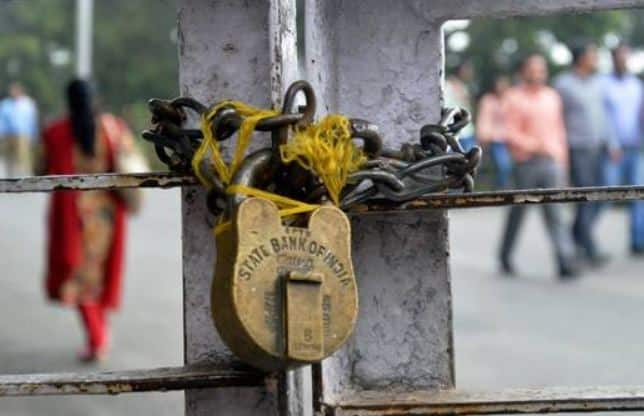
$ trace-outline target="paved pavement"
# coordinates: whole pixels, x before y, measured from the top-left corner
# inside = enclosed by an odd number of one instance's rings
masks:
[[[578,281],[566,284],[558,282],[540,218],[536,212],[529,214],[517,252],[517,265],[523,273],[519,278],[510,280],[498,276],[493,256],[503,217],[502,209],[451,212],[451,243],[457,383],[460,387],[483,389],[571,385],[644,384],[644,336],[640,330],[644,296],[644,261],[626,257],[626,220],[622,212],[616,209],[604,217],[600,225],[601,244],[615,256],[611,265]],[[0,297],[0,373],[41,372],[90,370],[76,363],[74,354],[82,342],[77,316],[73,311],[45,303],[42,290],[43,230],[46,201],[43,195],[2,195],[0,201]],[[141,216],[131,222],[124,308],[113,320],[115,348],[111,360],[101,369],[128,369],[182,364],[179,198],[177,190],[147,191],[146,208]],[[183,415],[183,402],[181,392],[100,397],[0,398],[0,415]]]
[[[46,196],[33,194],[11,196],[0,195],[0,269],[3,273],[0,279],[0,373],[80,371],[103,369],[130,369],[182,365],[182,329],[180,239],[180,203],[178,190],[146,191],[145,209],[141,216],[130,221],[126,283],[123,308],[113,319],[113,352],[108,363],[96,368],[77,364],[75,353],[82,347],[83,340],[76,311],[46,303],[42,285]],[[111,415],[183,415],[183,394],[179,392],[111,396],[90,396],[23,398],[0,398],[0,415],[94,416]]]
[[[597,235],[601,237],[601,244],[613,257],[613,262],[604,269],[594,272],[575,282],[561,283],[556,279],[554,263],[539,212],[531,212],[519,244],[516,261],[522,275],[515,279],[499,277],[494,256],[505,211],[497,209],[484,209],[475,213],[471,211],[451,211],[451,240],[457,386],[484,389],[508,387],[522,387],[644,384],[644,334],[641,330],[644,313],[644,259],[627,258],[626,246],[627,226],[625,212],[615,209],[602,218]]]

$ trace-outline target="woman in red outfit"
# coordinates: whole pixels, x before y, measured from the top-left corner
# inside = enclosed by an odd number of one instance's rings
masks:
[[[97,190],[93,191],[57,191],[52,194],[48,221],[49,233],[46,287],[49,298],[78,308],[87,338],[87,346],[80,359],[91,361],[103,358],[107,352],[109,341],[108,311],[116,309],[120,301],[126,225],[126,202],[117,192]],[[67,89],[69,115],[50,124],[43,132],[43,170],[49,175],[114,172],[119,150],[123,147],[131,146],[132,136],[123,121],[109,114],[97,114],[94,108],[90,86],[87,82],[78,80],[70,83]]]

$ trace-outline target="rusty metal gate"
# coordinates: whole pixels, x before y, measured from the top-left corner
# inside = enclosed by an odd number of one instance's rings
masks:
[[[315,413],[330,415],[475,414],[536,413],[644,410],[644,386],[632,387],[504,390],[474,393],[455,389],[447,209],[531,204],[644,199],[644,186],[628,187],[522,190],[427,197],[405,210],[390,208],[351,216],[355,238],[353,246],[356,273],[359,277],[361,312],[354,336],[343,349],[316,366],[273,376],[242,369],[214,331],[210,318],[209,291],[214,249],[211,233],[205,222],[204,193],[193,178],[166,174],[136,174],[132,175],[84,175],[0,180],[0,193],[47,192],[66,189],[83,190],[133,187],[150,188],[182,187],[183,242],[184,367],[82,374],[0,375],[0,396],[103,394],[153,391],[186,390],[186,415],[307,415]],[[320,93],[323,110],[365,114],[383,128],[384,137],[395,137],[394,145],[407,140],[394,132],[418,130],[419,125],[438,120],[441,98],[443,51],[441,26],[447,19],[485,17],[509,17],[644,6],[644,0],[367,0],[249,0],[245,1],[179,0],[180,78],[182,93],[210,103],[216,97],[233,96],[248,102],[278,106],[284,87],[297,78],[308,79]],[[383,327],[388,335],[387,343],[378,342]],[[377,254],[384,248],[390,252],[387,261]],[[390,276],[403,276],[396,283]],[[425,297],[426,289],[436,294]]]

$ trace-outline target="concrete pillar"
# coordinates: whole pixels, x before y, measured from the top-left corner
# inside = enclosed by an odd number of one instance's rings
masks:
[[[354,216],[352,220],[354,264],[359,286],[360,312],[355,333],[345,348],[323,362],[319,387],[322,400],[330,406],[362,390],[394,390],[408,391],[447,388],[454,386],[450,279],[448,261],[447,217],[443,211],[396,213]],[[405,0],[393,2],[385,0],[352,1],[348,0],[305,0],[305,46],[302,66],[306,72],[306,78],[313,82],[327,111],[339,111],[350,116],[365,118],[379,125],[387,146],[396,147],[406,141],[418,141],[420,126],[437,120],[440,114],[441,82],[443,67],[441,27],[417,7],[420,2]]]
[[[279,106],[285,88],[297,77],[297,59],[295,47],[295,0],[249,0],[243,1],[179,0],[179,48],[181,93],[209,104],[232,97],[262,107]],[[185,358],[187,364],[210,362],[233,368],[239,364],[222,342],[215,330],[210,315],[210,289],[216,249],[205,204],[205,192],[200,188],[184,188],[182,195]],[[301,373],[294,373],[275,379],[268,379],[267,388],[234,388],[186,391],[186,414],[190,416],[214,415],[225,416],[275,415],[280,414],[305,415],[306,400]],[[312,407],[309,393],[308,408]]]

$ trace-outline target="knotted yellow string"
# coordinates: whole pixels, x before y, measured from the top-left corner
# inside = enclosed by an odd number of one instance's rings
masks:
[[[210,162],[218,176],[224,185],[228,185],[243,159],[255,128],[258,122],[265,118],[278,115],[278,111],[261,109],[236,101],[225,101],[216,105],[207,112],[202,115],[201,122],[201,130],[204,137],[192,160],[192,165],[194,173],[203,185],[210,189],[213,185],[212,181],[204,175],[201,168],[204,160],[210,151]],[[244,117],[238,133],[237,142],[232,160],[228,166],[222,156],[219,143],[212,130],[211,126],[212,120],[220,109],[227,106],[234,108],[240,116]]]
[[[306,203],[289,198],[280,195],[250,187],[239,185],[232,185],[227,188],[226,192],[229,194],[241,194],[253,197],[257,197],[269,200],[273,202],[278,206],[280,218],[313,211],[321,206],[319,205]],[[231,221],[217,223],[214,229],[215,236],[231,228]]]
[[[235,101],[225,101],[216,105],[203,115],[201,121],[201,130],[204,137],[192,160],[193,171],[202,184],[209,189],[213,187],[213,183],[202,171],[203,161],[210,155],[210,163],[224,185],[229,185],[225,191],[229,194],[243,194],[249,196],[259,197],[276,202],[281,218],[315,210],[320,205],[309,204],[257,189],[239,185],[230,185],[231,179],[242,162],[256,126],[259,121],[265,118],[278,115],[277,111],[260,109]],[[280,156],[284,163],[296,162],[319,176],[325,185],[334,203],[338,206],[340,193],[345,185],[349,174],[357,170],[367,160],[362,151],[352,142],[350,123],[346,117],[333,114],[327,116],[318,123],[296,130],[293,139],[280,147]],[[240,116],[244,117],[239,130],[235,151],[229,166],[223,159],[219,143],[212,130],[212,121],[218,111],[227,106],[234,108]],[[214,230],[216,235],[230,228],[230,221],[224,223],[221,217]]]
[[[295,161],[306,169],[311,171],[318,175],[325,185],[333,202],[338,206],[340,194],[346,183],[349,174],[359,169],[366,161],[364,153],[352,142],[350,122],[346,117],[336,114],[330,114],[318,122],[296,131],[293,138],[286,144],[280,146],[281,159],[285,163]]]

